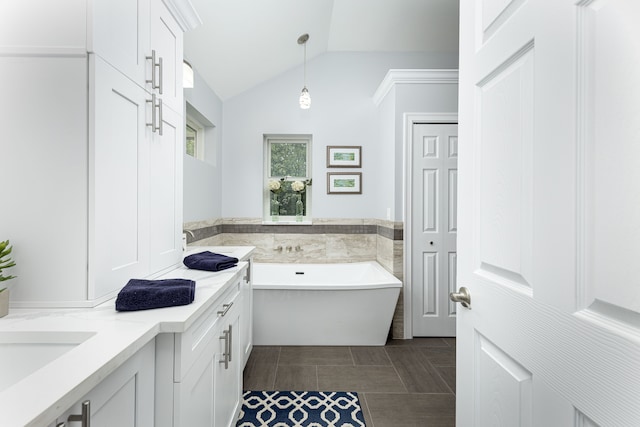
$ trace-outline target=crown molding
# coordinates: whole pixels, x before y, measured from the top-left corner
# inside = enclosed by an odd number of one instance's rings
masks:
[[[194,29],[202,24],[202,20],[189,0],[163,0],[163,2],[172,14],[184,32]]]
[[[374,103],[378,106],[393,87],[397,84],[458,84],[458,69],[390,69],[381,83],[373,96]]]

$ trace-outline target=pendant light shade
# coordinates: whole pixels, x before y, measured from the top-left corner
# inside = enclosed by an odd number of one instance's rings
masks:
[[[184,62],[183,60],[183,88],[193,88],[194,86],[194,72],[192,67],[190,63],[185,60]]]
[[[299,104],[301,109],[309,109],[311,104],[311,99],[308,90],[305,85],[302,90],[299,100]]]
[[[299,104],[301,109],[309,109],[311,104],[311,100],[309,92],[306,86],[306,43],[309,38],[309,34],[303,34],[298,38],[297,43],[304,46],[304,84],[299,99]]]

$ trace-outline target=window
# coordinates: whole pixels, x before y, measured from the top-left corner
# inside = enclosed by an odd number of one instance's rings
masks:
[[[269,223],[282,222],[301,222],[310,223],[311,216],[311,135],[264,135],[265,146],[264,221]]]
[[[205,132],[204,127],[198,121],[187,115],[185,133],[185,150],[186,154],[195,158],[202,160],[204,159],[204,138]]]

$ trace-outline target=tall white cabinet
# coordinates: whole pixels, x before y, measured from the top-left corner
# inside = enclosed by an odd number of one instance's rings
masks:
[[[182,36],[196,15],[187,0],[65,0],[35,8],[29,1],[9,0],[6,13],[0,14],[0,24],[10,36],[0,40],[0,114],[6,120],[0,133],[1,154],[6,166],[3,176],[11,182],[3,193],[3,207],[0,211],[0,239],[10,239],[14,248],[13,257],[17,263],[11,296],[12,305],[18,307],[91,307],[113,297],[129,278],[146,277],[177,264],[181,256],[183,108],[182,83]]]

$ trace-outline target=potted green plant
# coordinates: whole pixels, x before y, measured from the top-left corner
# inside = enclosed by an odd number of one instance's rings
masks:
[[[16,265],[8,256],[11,252],[12,248],[9,243],[9,240],[0,242],[0,317],[4,317],[8,314],[9,302],[9,289],[3,285],[3,282],[14,278],[16,277],[11,275],[5,276],[2,271]]]

